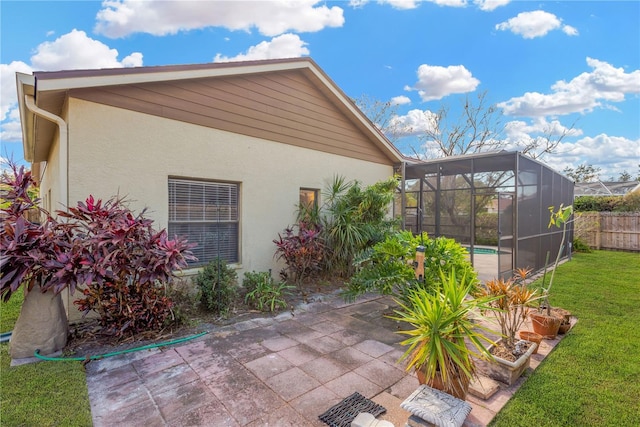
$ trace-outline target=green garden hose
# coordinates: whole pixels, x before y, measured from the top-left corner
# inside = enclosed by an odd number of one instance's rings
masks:
[[[132,352],[161,347],[177,344],[198,338],[208,333],[207,330],[198,334],[170,341],[151,344],[130,349],[113,352],[97,355],[82,357],[51,357],[40,355],[40,349],[35,350],[34,355],[37,358],[47,361],[85,361],[96,360],[114,356]]]

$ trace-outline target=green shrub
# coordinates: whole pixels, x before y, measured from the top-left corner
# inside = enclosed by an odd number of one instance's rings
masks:
[[[354,262],[355,272],[348,283],[343,295],[346,300],[353,300],[358,296],[367,292],[376,292],[386,295],[393,294],[404,300],[410,290],[416,287],[425,287],[430,288],[441,281],[441,271],[449,271],[454,268],[459,273],[457,277],[464,277],[472,283],[477,283],[477,275],[466,255],[468,251],[454,240],[442,237],[433,239],[428,237],[426,233],[421,236],[415,236],[409,231],[400,231],[389,236],[383,241],[359,253]],[[418,246],[424,247],[424,276],[422,281],[416,280],[413,260]]]
[[[477,275],[471,263],[467,257],[468,251],[453,239],[442,237],[436,237],[438,238],[425,240],[423,245],[425,248],[425,281],[430,282],[436,282],[440,281],[440,270],[447,271],[454,269],[461,277],[465,276],[470,282],[477,283]]]
[[[593,251],[592,250],[588,244],[581,239],[577,237],[573,239],[572,248],[573,252],[591,253]]]
[[[200,291],[202,306],[207,310],[221,316],[226,316],[231,308],[235,298],[237,289],[237,274],[235,270],[227,265],[226,261],[221,259],[217,259],[212,261],[203,268],[196,277],[195,282]]]
[[[576,212],[640,212],[640,191],[636,191],[622,196],[580,196],[575,198],[573,205]]]
[[[270,272],[244,272],[243,285],[247,291],[244,301],[261,311],[268,311],[273,312],[279,309],[283,309],[287,307],[287,303],[284,297],[293,287],[289,286],[285,283],[275,283]]]
[[[174,304],[172,308],[175,322],[177,324],[188,324],[199,315],[198,311],[200,306],[201,292],[199,288],[193,286],[186,281],[189,279],[179,279],[181,280],[176,280],[171,284],[166,285],[166,290],[167,296]]]
[[[352,261],[355,255],[369,246],[384,240],[385,236],[394,229],[397,223],[387,218],[389,206],[393,199],[395,190],[398,185],[398,179],[393,177],[364,188],[357,181],[347,182],[344,177],[334,177],[333,181],[325,192],[326,203],[323,207],[323,228],[325,241],[328,247],[326,264],[330,272],[349,276],[353,271]]]
[[[640,191],[636,191],[629,193],[624,196],[622,204],[619,210],[627,212],[640,212]]]
[[[383,241],[360,252],[354,259],[355,272],[347,284],[347,287],[343,293],[344,298],[351,301],[361,294],[372,291],[387,295],[403,292],[398,289],[403,289],[415,283],[415,271],[411,261],[414,257],[418,243],[410,231],[402,231],[389,236]]]
[[[609,212],[616,211],[618,207],[622,204],[623,199],[622,196],[580,196],[575,198],[573,205],[576,212]]]

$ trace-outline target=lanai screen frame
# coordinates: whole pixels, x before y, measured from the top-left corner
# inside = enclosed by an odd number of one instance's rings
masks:
[[[555,227],[549,228],[549,206],[571,205],[573,201],[574,182],[540,162],[516,151],[500,151],[442,158],[421,162],[403,164],[400,198],[400,207],[402,214],[402,227],[417,233],[425,231],[432,237],[444,236],[452,238],[471,247],[471,261],[474,262],[473,249],[476,245],[476,210],[478,197],[491,194],[496,196],[498,210],[502,212],[499,223],[500,258],[502,267],[496,273],[496,277],[511,278],[515,269],[528,267],[538,272],[544,268],[547,254],[550,253],[549,263],[553,262],[560,246],[562,230]],[[443,206],[447,204],[447,197],[468,200],[468,218],[464,219],[464,213],[455,215],[461,222],[457,228],[469,231],[455,232],[451,225],[442,222]],[[573,228],[570,224],[566,242],[572,242]],[[409,202],[407,196],[414,193],[414,199]],[[563,258],[570,252],[565,249]],[[412,212],[417,220],[412,221]]]

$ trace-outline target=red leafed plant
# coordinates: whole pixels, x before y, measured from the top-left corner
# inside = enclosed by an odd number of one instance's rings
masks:
[[[287,266],[281,273],[284,279],[291,279],[294,283],[298,285],[307,277],[311,277],[321,271],[325,253],[325,245],[321,237],[319,226],[308,224],[305,222],[300,222],[297,226],[297,234],[292,227],[285,229],[284,236],[278,233],[278,239],[273,241],[277,246],[275,258],[284,260]]]
[[[82,286],[83,298],[73,302],[86,314],[93,310],[99,314],[103,333],[119,338],[148,330],[160,330],[171,313],[172,303],[164,294],[164,285],[171,281],[175,271],[187,265],[187,260],[195,259],[189,249],[193,246],[183,239],[169,240],[165,230],[155,231],[152,227],[153,221],[144,217],[144,211],[135,216],[121,199],[112,198],[104,203],[90,196],[66,212],[57,210],[59,220],[52,218],[50,214],[37,206],[38,200],[31,200],[25,191],[33,180],[29,172],[12,164],[13,178],[3,178],[4,199],[8,202],[2,208],[3,224],[0,234],[2,275],[0,279],[0,292],[5,302],[22,284],[30,290],[37,284],[43,292],[51,289],[57,294],[67,287],[73,293],[77,286]],[[38,209],[44,219],[41,224],[25,220],[25,212],[31,209]]]

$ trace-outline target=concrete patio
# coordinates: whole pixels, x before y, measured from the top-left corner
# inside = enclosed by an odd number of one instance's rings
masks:
[[[390,313],[394,304],[392,298],[375,295],[347,304],[336,294],[314,297],[314,302],[296,307],[295,311],[243,321],[228,326],[212,328],[207,335],[176,346],[141,351],[92,362],[87,365],[87,382],[94,426],[327,426],[317,418],[330,407],[356,391],[386,408],[387,412],[378,418],[393,422],[396,427],[404,427],[409,414],[399,406],[419,385],[414,374],[405,372],[403,365],[396,363],[404,350],[399,344],[403,336],[396,333],[397,324],[383,315]],[[467,400],[474,408],[464,424],[469,427],[487,425],[525,380],[526,376],[510,387],[503,386],[487,401],[468,395]],[[530,369],[534,369],[557,343],[557,340],[544,340],[538,353],[532,356]]]

